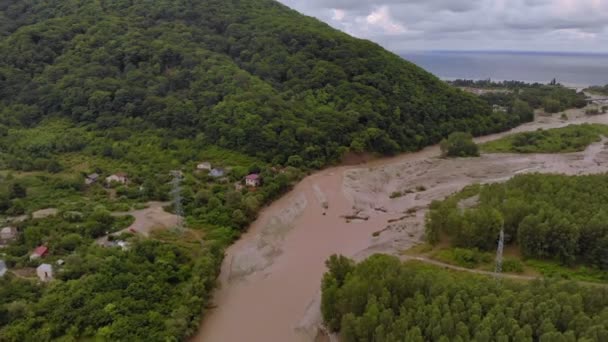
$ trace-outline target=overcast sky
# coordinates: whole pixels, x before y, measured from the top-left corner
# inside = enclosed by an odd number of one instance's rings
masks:
[[[608,52],[608,0],[278,0],[305,14],[316,17],[339,29],[357,37],[370,39],[396,52],[403,52],[419,50],[511,50]]]

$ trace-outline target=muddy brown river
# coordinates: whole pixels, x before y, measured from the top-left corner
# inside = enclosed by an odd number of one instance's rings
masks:
[[[442,199],[470,184],[504,181],[517,174],[531,172],[577,174],[601,173],[608,170],[608,148],[604,140],[592,145],[583,152],[566,154],[485,154],[478,158],[440,159],[437,145],[418,152],[378,160],[355,166],[342,166],[323,170],[305,178],[289,193],[262,211],[258,219],[244,236],[227,250],[220,277],[220,287],[215,293],[213,302],[216,307],[208,312],[194,341],[215,342],[234,342],[313,341],[317,338],[321,325],[320,302],[320,281],[325,270],[324,262],[330,255],[336,253],[359,259],[378,253],[396,254],[421,242],[426,209],[431,201]],[[539,116],[535,122],[521,126],[509,132],[478,138],[479,142],[493,140],[514,132],[535,130],[539,128],[553,128],[582,122],[608,123],[608,115],[586,117],[581,110],[568,111],[569,120]],[[400,191],[408,194],[396,199],[388,198],[393,191]]]

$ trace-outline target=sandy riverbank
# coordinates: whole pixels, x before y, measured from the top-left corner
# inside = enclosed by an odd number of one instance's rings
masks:
[[[603,142],[592,145],[585,152],[556,155],[542,155],[490,154],[477,158],[447,160],[438,158],[439,150],[437,145],[417,152],[379,160],[357,166],[336,167],[318,172],[304,179],[288,194],[265,209],[243,237],[228,249],[220,277],[221,287],[215,294],[214,303],[217,307],[208,313],[195,340],[208,342],[257,341],[313,341],[321,322],[319,288],[326,258],[337,253],[360,259],[374,253],[397,253],[420,242],[423,234],[423,224],[427,206],[431,201],[441,199],[469,184],[502,181],[522,172],[557,172],[569,174],[584,174],[608,171],[608,149]],[[588,117],[580,110],[568,111],[569,121],[562,121],[557,117],[538,116],[535,122],[518,127],[515,131],[528,131],[540,128],[550,128],[585,122],[608,123],[608,115]],[[389,199],[391,192],[413,190],[401,198]],[[500,138],[508,132],[477,139],[483,141]],[[349,220],[344,216],[357,216]]]

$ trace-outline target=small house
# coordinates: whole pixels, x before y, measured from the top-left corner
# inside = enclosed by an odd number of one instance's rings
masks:
[[[0,260],[0,278],[4,276],[7,273],[8,269],[4,260]]]
[[[259,174],[251,174],[245,177],[245,184],[248,186],[255,187],[259,186],[261,183],[261,178]]]
[[[114,175],[109,176],[105,179],[107,184],[116,183],[123,184],[127,184],[128,182],[128,177],[126,173],[119,172],[121,173],[112,174]]]
[[[129,242],[121,240],[117,241],[117,246],[119,246],[123,251],[127,251],[128,250],[130,245]]]
[[[14,227],[5,227],[0,230],[0,242],[5,243],[12,241],[14,241],[17,237],[18,232],[16,228]]]
[[[85,179],[85,183],[86,185],[90,185],[97,182],[99,179],[100,175],[96,173],[91,174],[87,175]]]
[[[225,170],[220,168],[214,168],[210,171],[210,175],[215,178],[223,177],[225,174]]]
[[[30,260],[34,260],[36,259],[43,258],[48,252],[48,248],[45,246],[38,246],[32,253],[30,256]]]
[[[53,280],[53,272],[52,265],[48,264],[41,264],[36,270],[37,276],[39,277],[41,281],[46,282]]]
[[[203,163],[199,163],[196,168],[198,169],[196,170],[203,171],[205,170],[210,171],[212,168],[211,163],[207,162],[201,162]]]

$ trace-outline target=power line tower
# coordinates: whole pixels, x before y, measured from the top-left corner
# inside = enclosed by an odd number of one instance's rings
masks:
[[[181,190],[181,183],[183,174],[180,170],[176,170],[171,172],[173,178],[171,182],[172,185],[171,196],[173,200],[173,206],[175,214],[178,217],[175,229],[181,232],[184,229],[183,224],[183,220],[184,214],[182,205]]]
[[[504,241],[504,226],[500,231],[496,256],[495,274],[498,278],[502,272],[503,259]]]

